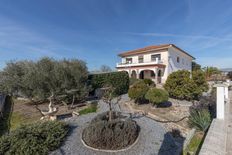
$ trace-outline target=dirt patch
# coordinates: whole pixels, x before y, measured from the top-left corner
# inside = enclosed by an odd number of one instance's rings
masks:
[[[35,108],[35,105],[29,103],[29,101],[25,100],[21,100],[15,99],[13,100],[14,104],[13,111],[12,110],[12,115],[10,123],[11,125],[10,129],[12,130],[16,128],[22,124],[30,123],[32,122],[39,121],[42,116],[40,112]],[[77,110],[85,108],[87,106],[80,107],[82,108],[77,107],[73,109],[67,109],[69,108],[65,105],[54,105],[58,107],[59,107],[59,111],[55,114],[58,115],[72,113],[72,111],[77,111]],[[44,110],[48,110],[48,106],[49,102],[46,102],[39,105],[38,106],[39,109]]]

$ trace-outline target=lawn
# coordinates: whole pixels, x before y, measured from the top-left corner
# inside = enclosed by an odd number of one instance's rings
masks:
[[[10,120],[10,130],[13,130],[19,127],[20,125],[25,124],[31,123],[37,120],[38,120],[38,118],[28,117],[27,117],[21,113],[19,112],[13,112]]]
[[[88,106],[88,107],[79,111],[80,116],[81,115],[84,115],[89,113],[93,113],[97,111],[97,104],[95,103]]]
[[[190,142],[183,154],[186,155],[188,155],[188,152],[191,154],[195,155],[196,153],[197,155],[201,147],[202,143],[204,139],[204,134],[201,132],[197,132],[193,137]]]

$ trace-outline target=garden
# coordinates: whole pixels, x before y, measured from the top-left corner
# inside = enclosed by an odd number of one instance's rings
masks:
[[[151,118],[160,123],[171,133],[175,140],[177,144],[183,147],[185,153],[196,153],[199,149],[201,143],[215,113],[215,90],[209,90],[209,86],[206,80],[206,76],[204,71],[200,70],[196,70],[192,72],[192,76],[190,76],[190,72],[186,71],[180,71],[174,72],[170,74],[163,88],[156,88],[154,82],[148,79],[141,80],[131,79],[131,85],[127,95],[133,100],[128,101],[126,104],[132,111],[146,114],[146,116]]]
[[[127,72],[115,72],[91,74],[88,71],[85,62],[76,59],[66,60],[68,59],[58,60],[50,58],[43,58],[37,61],[23,61],[9,62],[6,66],[0,73],[0,92],[7,95],[5,107],[0,126],[1,130],[0,147],[0,154],[34,154],[35,151],[39,154],[62,154],[62,150],[70,154],[92,154],[97,151],[98,154],[116,153],[135,154],[133,153],[158,154],[167,154],[171,152],[178,155],[184,147],[184,153],[196,153],[215,114],[215,107],[214,102],[215,90],[210,88],[206,80],[206,76],[204,70],[196,70],[191,73],[187,71],[178,71],[171,74],[168,78],[163,88],[158,88],[152,80],[148,79],[141,80],[133,79],[129,79]],[[202,95],[207,91],[207,95]]]

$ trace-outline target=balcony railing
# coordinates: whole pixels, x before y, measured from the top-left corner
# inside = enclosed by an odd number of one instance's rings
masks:
[[[133,62],[131,63],[132,62],[122,63],[117,63],[117,66],[115,67],[129,67],[133,66],[148,65],[159,64],[163,64],[163,61],[162,60],[158,60],[158,59],[154,61],[146,61],[134,63]]]

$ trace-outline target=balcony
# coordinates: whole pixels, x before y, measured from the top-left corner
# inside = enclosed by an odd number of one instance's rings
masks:
[[[116,67],[129,67],[136,66],[147,65],[162,64],[163,64],[163,61],[161,60],[156,59],[155,61],[146,61],[134,63],[133,62],[131,63],[132,62],[124,63],[117,63]]]

